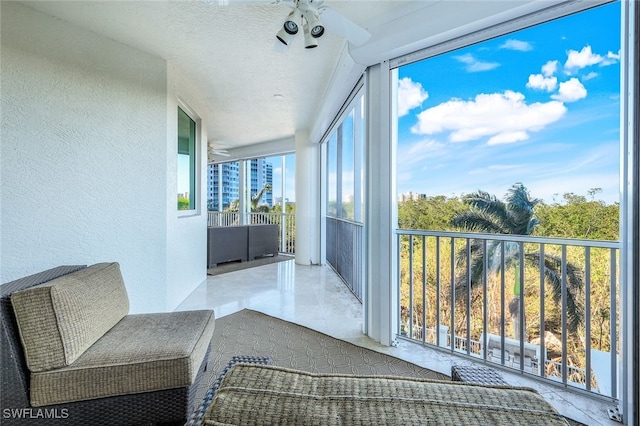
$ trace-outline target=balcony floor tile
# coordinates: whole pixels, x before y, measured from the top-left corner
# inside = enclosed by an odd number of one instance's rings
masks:
[[[391,355],[439,372],[450,374],[452,364],[472,365],[473,361],[453,354],[406,341],[400,341],[398,347],[383,346],[363,334],[363,306],[329,267],[296,265],[293,260],[271,264],[209,277],[180,304],[176,310],[214,309],[218,318],[247,308],[302,325],[360,346]],[[607,416],[606,409],[614,407],[612,403],[566,391],[560,387],[552,386],[520,374],[498,369],[509,384],[534,388],[563,415],[589,425],[616,425]]]

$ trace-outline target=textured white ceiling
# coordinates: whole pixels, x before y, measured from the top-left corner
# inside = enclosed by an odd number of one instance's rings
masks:
[[[274,38],[290,9],[286,4],[272,4],[270,0],[260,1],[115,1],[103,1],[58,1],[24,2],[27,6],[167,60],[169,64],[184,73],[184,80],[189,81],[197,91],[198,101],[206,110],[200,112],[208,125],[208,138],[219,147],[233,147],[294,136],[296,129],[309,129],[316,111],[345,42],[342,38],[329,32],[319,39],[319,47],[305,50],[300,33],[287,48]],[[329,6],[360,25],[406,3],[399,1],[326,1],[324,5]]]
[[[519,0],[359,0],[341,1],[327,0],[323,3],[372,33],[371,39],[361,47],[349,46],[350,64],[344,61],[346,41],[336,34],[326,31],[317,48],[305,50],[301,33],[286,47],[274,38],[290,9],[285,0],[190,0],[116,1],[112,0],[74,1],[23,1],[26,6],[167,60],[170,69],[179,71],[180,82],[190,87],[190,100],[205,111],[197,110],[207,124],[208,140],[218,148],[237,148],[258,143],[292,138],[297,130],[317,130],[319,120],[314,119],[321,106],[325,115],[335,113],[335,106],[342,102],[348,88],[335,89],[336,80],[374,63],[410,52],[426,45],[437,44],[461,34],[489,26],[506,19],[535,11],[566,0],[547,1]],[[334,111],[325,111],[331,103]],[[352,71],[344,71],[349,65]]]

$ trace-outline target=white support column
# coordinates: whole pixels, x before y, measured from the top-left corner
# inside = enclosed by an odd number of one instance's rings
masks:
[[[288,226],[288,221],[286,213],[286,201],[285,197],[287,180],[286,179],[286,156],[282,154],[281,159],[281,204],[281,210],[282,214],[281,219],[281,244],[280,251],[287,252],[287,241],[286,239]]]
[[[223,182],[222,171],[223,167],[221,163],[220,163],[214,166],[217,168],[218,194],[217,192],[218,202],[218,212],[223,212]],[[222,214],[217,214],[218,220],[217,226],[222,226]]]
[[[308,130],[298,130],[295,134],[296,160],[295,174],[296,178],[295,198],[296,210],[296,249],[295,262],[302,265],[319,264],[320,260],[319,250],[320,246],[319,237],[320,233],[319,194],[319,144],[311,143]]]
[[[391,345],[395,338],[395,331],[397,327],[397,307],[396,240],[394,232],[397,224],[397,206],[395,202],[395,145],[392,140],[391,115],[391,93],[389,79],[389,66],[387,61],[370,68],[368,74],[368,100],[367,123],[369,136],[367,153],[366,194],[366,201],[367,263],[367,296],[366,300],[367,318],[367,329],[370,337],[384,345]]]
[[[320,255],[319,264],[325,265],[327,264],[326,257],[326,216],[327,208],[328,172],[328,143],[324,143],[319,146],[320,169],[319,180],[319,204],[320,222],[319,245]]]
[[[621,331],[620,329],[622,368],[619,374],[619,396],[624,425],[639,424],[638,412],[640,385],[640,364],[638,360],[640,317],[639,313],[640,299],[640,223],[639,219],[640,215],[640,117],[640,89],[639,84],[640,68],[638,64],[640,57],[640,6],[636,1],[622,2],[621,97],[621,153],[620,276]]]
[[[246,224],[247,198],[247,192],[251,193],[247,189],[247,181],[246,160],[239,160],[239,207],[238,212],[240,225]]]

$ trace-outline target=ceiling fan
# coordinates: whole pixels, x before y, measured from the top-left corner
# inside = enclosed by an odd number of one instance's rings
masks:
[[[324,34],[326,29],[341,36],[351,43],[357,46],[364,44],[371,36],[369,32],[335,10],[327,6],[323,6],[324,0],[276,0],[275,3],[288,3],[292,10],[286,17],[282,27],[276,35],[277,39],[287,46],[290,42],[299,31],[299,27],[302,26],[306,48],[313,48],[318,46],[317,39]]]
[[[221,149],[215,148],[211,145],[209,145],[208,148],[208,163],[212,163],[217,159],[215,158],[224,157],[229,157],[231,154],[225,149]]]

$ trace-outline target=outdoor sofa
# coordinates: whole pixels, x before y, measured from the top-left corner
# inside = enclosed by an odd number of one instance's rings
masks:
[[[90,266],[62,266],[0,285],[2,377],[0,423],[7,424],[45,424],[109,425],[150,424],[178,422],[183,425],[196,405],[195,396],[200,378],[206,368],[215,321],[213,310],[130,315],[128,298],[118,263],[101,263]]]
[[[224,227],[209,227],[207,233],[208,260],[207,265],[208,268],[214,268],[220,263],[235,261],[250,261],[262,256],[278,256],[279,249],[278,242],[279,227],[275,224],[255,224],[251,225],[240,225]]]

